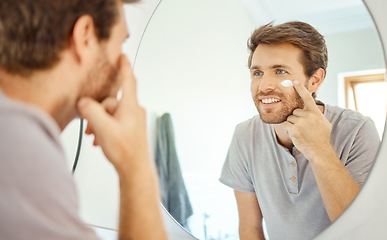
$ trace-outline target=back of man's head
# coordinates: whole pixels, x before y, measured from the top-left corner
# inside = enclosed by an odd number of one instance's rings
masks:
[[[0,68],[10,73],[27,76],[36,70],[44,70],[53,67],[59,60],[60,52],[68,46],[74,25],[79,17],[83,15],[90,15],[93,19],[97,38],[101,41],[109,39],[112,26],[118,21],[118,0],[67,0],[63,1],[55,0],[0,0]]]

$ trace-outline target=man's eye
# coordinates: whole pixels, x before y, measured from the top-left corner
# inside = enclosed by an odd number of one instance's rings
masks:
[[[257,71],[256,70],[253,74],[253,76],[260,76],[263,74],[261,72]]]
[[[277,72],[277,74],[284,74],[287,72],[285,70],[279,69],[275,72]]]

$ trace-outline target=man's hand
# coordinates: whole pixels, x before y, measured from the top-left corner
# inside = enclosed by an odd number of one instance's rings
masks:
[[[330,138],[331,134],[332,126],[330,123],[321,112],[315,103],[313,98],[306,88],[297,81],[293,81],[295,89],[304,102],[304,108],[294,110],[293,112],[282,125],[289,135],[293,143],[298,150],[302,152],[305,157],[310,161],[312,161],[314,156],[321,154],[321,151],[325,149],[332,149]]]
[[[119,61],[119,76],[122,83],[122,97],[119,101],[114,98],[105,99],[103,103],[99,103],[92,99],[88,98],[81,98],[78,104],[78,109],[82,117],[88,120],[88,127],[86,133],[95,135],[94,145],[100,145],[106,157],[114,166],[119,176],[120,184],[120,214],[118,238],[123,239],[156,240],[161,240],[168,239],[163,225],[159,202],[159,192],[157,179],[154,164],[149,157],[148,144],[146,130],[146,115],[145,111],[138,103],[136,91],[136,82],[129,62],[126,57],[121,56]]]
[[[89,123],[85,134],[93,134],[95,138],[94,144],[101,146],[106,156],[118,170],[124,164],[122,156],[128,156],[135,157],[142,152],[147,151],[146,116],[145,110],[138,104],[136,89],[136,81],[129,62],[126,57],[122,55],[120,59],[119,70],[119,76],[122,82],[122,97],[119,102],[113,98],[108,98],[101,104],[90,98],[81,98],[78,104],[78,109],[82,117],[86,119]]]
[[[326,119],[317,106],[312,97],[305,87],[294,81],[294,87],[304,101],[304,108],[294,110],[292,115],[288,117],[287,121],[283,123],[283,127],[289,134],[295,146],[300,150],[310,163],[328,215],[331,221],[337,219],[353,200],[360,188],[341,161],[338,157],[334,149],[331,144],[330,138],[332,129],[330,122]]]

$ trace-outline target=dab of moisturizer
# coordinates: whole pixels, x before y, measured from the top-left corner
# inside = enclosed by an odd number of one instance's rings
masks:
[[[292,87],[293,86],[293,82],[290,80],[283,80],[281,83],[282,86],[287,87]]]

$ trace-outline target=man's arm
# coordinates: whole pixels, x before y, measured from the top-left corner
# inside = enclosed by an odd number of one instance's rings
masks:
[[[146,114],[144,109],[138,105],[136,90],[136,82],[129,62],[126,57],[121,56],[120,61],[120,75],[122,82],[122,97],[120,101],[113,99],[107,99],[103,105],[89,98],[84,98],[79,101],[78,105],[78,109],[82,117],[88,120],[88,127],[86,133],[95,135],[94,145],[100,145],[107,158],[113,165],[118,173],[120,186],[120,202],[119,239],[131,239],[158,240],[167,239],[166,233],[163,226],[161,212],[159,202],[159,192],[156,174],[155,167],[149,156],[148,142],[146,131]]]
[[[353,178],[337,156],[332,146],[326,146],[322,152],[315,156],[311,157],[309,161],[316,179],[317,184],[321,194],[326,210],[331,221],[333,221],[339,217],[346,209],[357,195],[360,189],[360,187]]]
[[[337,219],[346,209],[355,197],[360,189],[360,187],[349,173],[338,157],[331,144],[330,138],[332,127],[328,120],[323,115],[316,105],[314,100],[306,88],[295,81],[293,86],[304,101],[304,109],[296,109],[290,117],[282,125],[289,134],[295,146],[302,152],[305,157],[309,160],[328,215],[331,221]]]
[[[239,235],[241,240],[265,240],[262,226],[262,214],[255,193],[250,193],[234,190],[235,195],[238,207],[239,219]]]

